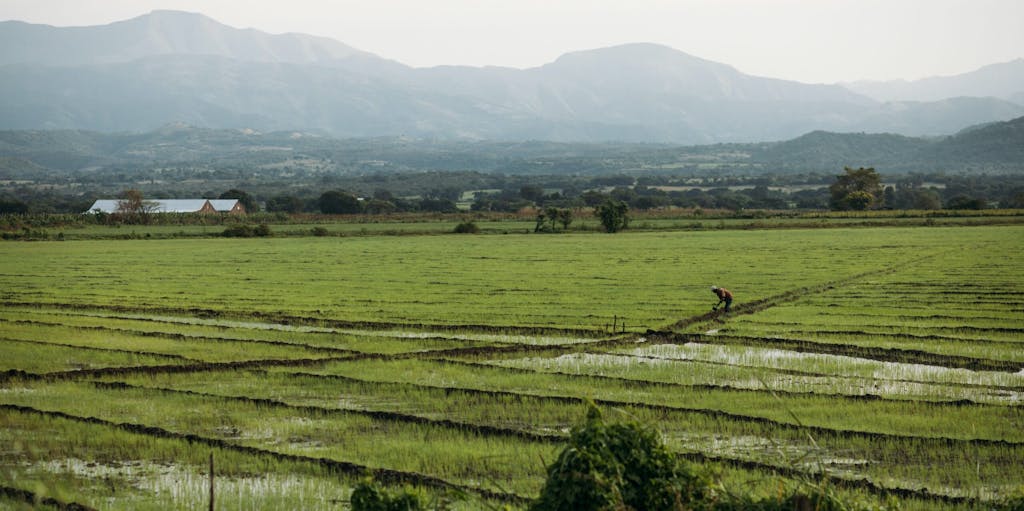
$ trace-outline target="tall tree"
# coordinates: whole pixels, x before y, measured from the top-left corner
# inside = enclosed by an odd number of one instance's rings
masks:
[[[607,232],[614,233],[626,228],[629,222],[628,215],[628,205],[622,201],[609,199],[596,208],[595,212]]]
[[[318,200],[319,207],[322,213],[329,214],[353,214],[362,212],[362,206],[357,197],[349,193],[340,191],[329,191],[323,193]]]
[[[23,214],[28,212],[28,205],[21,200],[15,199],[0,198],[0,214]]]
[[[115,216],[122,222],[131,224],[134,223],[144,224],[149,222],[149,215],[156,209],[157,205],[155,202],[145,200],[142,192],[136,189],[130,189],[122,192],[118,201]]]
[[[221,194],[218,198],[221,199],[235,199],[239,201],[245,209],[246,213],[253,213],[258,212],[258,206],[256,200],[251,195],[244,191],[237,189],[231,189]]]
[[[845,174],[836,177],[836,182],[829,187],[831,195],[831,207],[835,210],[864,210],[879,205],[883,196],[883,191],[881,185],[881,178],[874,168],[863,168],[853,169],[849,167],[844,167]]]
[[[280,195],[271,198],[266,201],[266,210],[272,212],[277,212],[298,213],[302,211],[304,207],[303,201],[298,197],[287,195]]]

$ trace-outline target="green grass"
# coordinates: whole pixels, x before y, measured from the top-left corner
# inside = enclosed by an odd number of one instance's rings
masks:
[[[1017,478],[1005,470],[1024,454],[1024,445],[1008,446],[902,436],[855,435],[844,432],[751,421],[691,411],[622,405],[609,412],[612,418],[636,420],[657,428],[672,448],[682,452],[693,452],[784,467],[799,465],[813,471],[824,469],[834,474],[857,478],[868,477],[902,487],[944,485],[954,487],[1012,487]],[[277,373],[203,372],[184,379],[177,375],[140,375],[126,379],[130,383],[153,388],[170,388],[219,396],[268,399],[294,406],[310,406],[332,410],[356,410],[403,413],[438,421],[444,420],[563,437],[585,412],[585,403],[518,394],[483,392],[409,384],[319,377],[300,373]],[[958,476],[949,469],[937,471],[931,467],[946,457],[960,455],[961,450],[970,450],[981,470],[963,468]]]
[[[374,381],[410,383],[423,385],[481,390],[502,390],[529,395],[579,397],[629,403],[638,403],[720,412],[793,424],[797,423],[834,429],[882,433],[967,439],[978,438],[1023,442],[1024,433],[1017,427],[1023,411],[1018,407],[993,406],[967,407],[918,401],[841,399],[837,396],[825,394],[791,394],[776,396],[762,390],[736,390],[694,387],[669,388],[655,384],[644,385],[643,378],[611,379],[582,375],[550,373],[528,370],[512,370],[498,366],[470,366],[440,362],[409,360],[389,361],[344,361],[327,363],[321,368],[303,368],[305,373],[354,377]],[[270,371],[289,371],[286,367]]]
[[[909,229],[623,233],[618,235],[369,237],[346,239],[220,239],[0,244],[0,300],[81,306],[108,306],[145,311],[209,310],[249,318],[253,313],[415,325],[483,325],[503,327],[548,327],[602,330],[625,321],[627,330],[640,331],[707,311],[713,302],[708,286],[716,283],[734,290],[738,304],[764,298],[796,288],[820,285],[866,272],[879,271],[938,253],[1001,245],[1024,236],[1024,227]]]
[[[200,231],[221,226],[145,226],[197,231],[182,239],[102,240],[30,243],[0,242],[0,446],[0,474],[7,485],[105,509],[167,508],[166,492],[179,487],[192,507],[203,506],[203,458],[213,449],[223,465],[227,508],[280,488],[273,505],[308,508],[339,507],[349,491],[350,479],[335,480],[330,463],[348,463],[438,479],[465,488],[534,496],[563,436],[582,416],[587,398],[658,429],[673,451],[720,460],[709,464],[729,491],[772,492],[780,483],[769,467],[812,480],[820,470],[851,485],[850,498],[881,502],[865,487],[914,489],[916,496],[900,497],[905,509],[962,509],[929,494],[994,500],[1022,486],[1024,363],[1024,225],[951,227],[970,218],[886,217],[824,218],[823,223],[934,222],[930,227],[741,230],[758,219],[717,219],[673,232],[672,219],[648,218],[650,232],[461,236],[376,236],[389,228],[427,233],[443,225],[325,224],[331,237],[297,236],[310,225],[280,226],[282,236],[266,239],[205,239]],[[735,292],[735,313],[710,315],[712,283]],[[477,222],[492,235],[507,224]],[[99,227],[81,237],[107,236]],[[122,368],[89,374],[72,370]]]
[[[39,498],[53,498],[66,503],[74,502],[99,509],[124,510],[201,509],[207,507],[209,491],[209,456],[214,455],[215,495],[217,509],[233,510],[252,509],[254,504],[265,509],[337,509],[342,501],[347,502],[348,496],[361,474],[338,474],[315,462],[288,461],[262,454],[205,446],[182,439],[158,437],[60,417],[3,409],[0,413],[0,441],[5,447],[0,453],[0,478],[6,484],[31,491]],[[46,509],[14,500],[0,501],[0,509]],[[468,496],[456,509],[479,509],[480,503]],[[443,494],[433,491],[434,499]]]
[[[14,370],[40,374],[54,372],[115,367],[152,366],[181,364],[181,360],[176,357],[168,357],[128,352],[116,352],[105,350],[93,350],[67,346],[53,345],[45,343],[16,341],[9,338],[0,339],[0,371]]]
[[[64,326],[75,332],[83,332],[82,338],[128,335],[148,340],[135,345],[138,350],[151,338],[210,343],[225,342],[224,347],[241,345],[258,349],[262,343],[275,343],[285,355],[304,354],[316,354],[315,350],[331,350],[373,353],[397,353],[485,346],[514,342],[495,335],[441,335],[430,333],[402,332],[379,330],[353,330],[319,327],[296,327],[274,323],[243,322],[167,316],[122,315],[76,310],[10,308],[0,312],[0,322],[12,323],[12,331],[50,328]],[[553,343],[562,342],[558,338],[549,340]]]
[[[133,332],[107,329],[87,329],[57,325],[30,323],[0,322],[6,339],[63,345],[124,352],[136,351],[144,354],[173,356],[189,361],[216,362],[245,361],[269,359],[296,359],[321,358],[341,355],[327,351],[314,350],[301,345],[273,344],[267,341],[259,342],[233,341],[214,338],[192,337],[165,337]]]
[[[543,459],[554,460],[555,445],[481,434],[437,425],[409,423],[352,413],[319,414],[279,407],[270,407],[242,400],[131,388],[109,388],[77,383],[36,384],[24,383],[17,391],[5,394],[0,402],[116,422],[123,422],[212,439],[227,440],[234,444],[269,452],[353,463],[370,467],[433,475],[464,485],[488,487],[496,491],[499,483],[511,491],[529,494],[538,491],[543,478]]]

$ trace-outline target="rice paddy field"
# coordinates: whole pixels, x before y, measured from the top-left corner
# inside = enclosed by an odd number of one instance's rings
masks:
[[[984,509],[1024,488],[1024,225],[950,226],[597,233],[310,237],[83,240],[0,243],[0,509],[208,509],[212,460],[217,509],[346,509],[353,486],[368,473],[385,485],[417,488],[435,509],[522,509],[543,485],[545,470],[593,401],[609,420],[635,420],[655,428],[670,448],[713,473],[724,491],[771,495],[783,484],[825,484],[843,497],[889,509]],[[713,311],[712,284],[730,288],[736,297],[732,312]]]

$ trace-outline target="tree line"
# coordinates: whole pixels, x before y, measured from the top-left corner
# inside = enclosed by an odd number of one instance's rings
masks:
[[[248,211],[339,214],[450,213],[466,209],[483,212],[515,212],[528,208],[593,209],[609,200],[623,202],[632,210],[640,211],[672,207],[734,210],[756,209],[773,210],[796,209],[975,209],[1024,207],[1024,176],[1002,175],[973,175],[953,176],[918,174],[884,176],[871,168],[871,185],[857,190],[848,188],[863,180],[856,169],[847,169],[841,175],[769,176],[637,176],[622,174],[592,177],[538,176],[505,176],[474,173],[431,173],[427,176],[362,176],[344,179],[328,176],[318,185],[309,184],[283,192],[279,184],[248,182],[222,192],[208,191],[186,197],[239,199]],[[111,197],[97,189],[83,194],[74,187],[22,186],[0,190],[0,214],[49,213],[82,213],[97,199]],[[131,187],[143,191],[148,198],[182,198],[184,194],[172,185]],[[844,192],[837,197],[836,185]]]

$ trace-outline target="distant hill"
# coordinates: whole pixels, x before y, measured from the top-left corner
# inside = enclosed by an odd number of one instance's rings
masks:
[[[889,132],[907,136],[946,135],[967,125],[1007,120],[1024,115],[1024,105],[996,97],[944,99],[934,102],[880,102],[836,85],[813,85],[746,75],[729,66],[654,44],[630,44],[567,54],[546,65],[530,69],[458,67],[412,68],[331,40],[298,34],[271,35],[256,30],[232,28],[199,14],[157,11],[145,16],[103,26],[62,28],[18,22],[0,22],[0,129],[31,130],[41,129],[148,132],[173,121],[208,128],[311,131],[334,137],[402,136],[459,140],[546,140],[566,142],[614,141],[695,144],[786,140],[814,130]]]
[[[874,167],[897,164],[904,165],[913,163],[918,153],[936,143],[925,139],[892,134],[840,133],[816,131],[791,140],[769,145],[753,156],[757,161],[781,167],[813,168]]]
[[[895,102],[885,103],[865,113],[860,119],[849,124],[844,131],[887,132],[920,136],[937,136],[954,134],[965,126],[1012,119],[1024,114],[1020,105],[995,98],[959,97],[931,102]]]
[[[31,179],[35,176],[106,169],[124,169],[147,176],[147,169],[174,167],[222,169],[251,173],[288,167],[341,174],[381,174],[414,171],[473,171],[512,174],[590,174],[633,173],[696,172],[703,168],[739,174],[833,173],[845,167],[874,167],[884,172],[991,172],[1024,174],[1024,116],[1010,121],[968,128],[951,137],[919,138],[890,134],[812,132],[784,142],[685,146],[663,144],[448,141],[431,139],[389,138],[339,139],[298,132],[259,133],[247,130],[218,130],[175,124],[147,133],[105,133],[86,131],[0,131],[0,179]]]
[[[218,56],[247,62],[325,63],[357,57],[370,58],[376,57],[331,39],[298,34],[273,35],[250,29],[242,30],[232,28],[200,14],[175,11],[155,11],[151,14],[107,25],[63,28],[13,21],[0,22],[0,65],[25,64],[75,67],[129,62],[141,58],[160,55],[185,55]]]
[[[880,101],[936,101],[959,97],[992,97],[1024,105],[1024,57],[1012,61],[985,66],[975,71],[952,76],[932,77],[914,81],[866,81],[842,84],[853,91]]]
[[[971,129],[966,129],[954,136],[927,148],[928,159],[934,162],[939,162],[947,166],[958,166],[962,168],[983,168],[996,166],[1008,168],[1024,168],[1024,116],[1007,122],[998,122]]]

